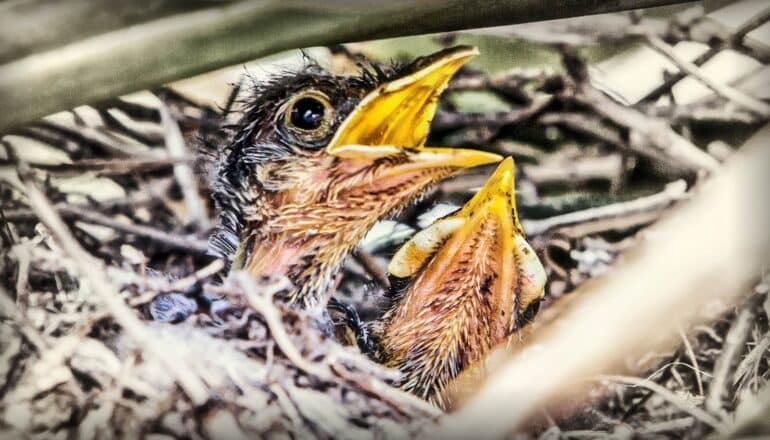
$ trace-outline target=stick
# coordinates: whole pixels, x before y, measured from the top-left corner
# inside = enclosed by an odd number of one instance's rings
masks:
[[[248,274],[240,272],[236,274],[236,278],[245,294],[249,304],[254,310],[261,314],[265,321],[275,342],[287,358],[298,368],[308,374],[317,376],[322,379],[328,379],[332,375],[327,371],[320,368],[305,359],[293,343],[284,326],[281,318],[269,295],[259,295],[257,286]],[[287,284],[281,284],[275,288],[277,292],[288,285]]]
[[[653,35],[648,34],[646,38],[648,42],[652,47],[672,61],[681,70],[697,80],[713,91],[718,95],[756,113],[766,119],[770,117],[770,105],[752,97],[732,87],[712,80],[703,73],[698,66],[678,56],[671,47],[658,37]]]
[[[770,7],[740,26],[731,37],[729,44],[739,50],[746,47],[743,41],[745,36],[750,32],[770,19]],[[657,87],[639,101],[655,102],[662,96],[670,91],[671,87],[682,79],[686,77],[686,73],[680,70],[665,79],[664,83]],[[724,44],[714,45],[710,45],[709,49],[694,60],[692,64],[696,66],[700,66],[704,64],[719,53],[724,49]],[[703,41],[704,43],[709,44],[709,41]],[[760,55],[754,53],[751,55]],[[648,32],[642,35],[650,33]],[[728,30],[723,31],[728,32]]]
[[[208,247],[208,242],[194,238],[176,235],[147,226],[121,222],[96,211],[90,211],[78,206],[67,205],[57,207],[62,216],[76,219],[109,227],[118,231],[143,237],[170,247],[202,255],[206,254]]]
[[[148,158],[150,159],[85,159],[69,163],[53,165],[35,164],[30,164],[30,167],[44,170],[54,176],[76,176],[90,171],[99,176],[110,176],[149,172],[153,172],[172,167],[176,164],[183,163],[188,163],[192,161],[190,160],[168,158],[162,159]]]
[[[633,377],[618,375],[607,375],[600,378],[632,386],[642,386],[657,394],[683,411],[720,432],[725,430],[724,424],[709,413],[697,407],[678,396],[664,387],[648,379],[644,379]]]
[[[631,134],[628,147],[634,152],[651,158],[666,166],[676,166],[695,172],[705,170],[712,173],[720,168],[719,162],[670,128],[668,124],[661,120],[646,115],[634,109],[617,103],[589,84],[583,84],[580,89],[581,93],[575,94],[575,99],[591,107],[600,115],[629,130]]]
[[[530,104],[523,108],[503,113],[473,113],[451,112],[442,112],[437,115],[431,124],[432,131],[446,131],[469,126],[478,126],[498,128],[507,125],[516,124],[528,119],[543,109],[552,101],[552,97],[544,95],[539,96],[535,96]]]
[[[719,162],[673,130],[666,122],[649,116],[615,101],[589,83],[586,65],[573,48],[560,46],[563,64],[570,77],[575,83],[573,87],[568,87],[564,93],[564,97],[590,107],[598,114],[629,131],[629,142],[621,146],[637,154],[643,155],[657,161],[663,167],[696,172],[703,170],[711,174],[720,168]]]
[[[753,308],[755,305],[754,301],[748,301],[741,310],[735,320],[732,324],[724,340],[722,351],[715,364],[711,383],[709,387],[709,391],[705,403],[705,407],[713,414],[721,415],[725,414],[723,406],[723,399],[727,392],[727,388],[730,381],[732,367],[736,362],[738,357],[744,350],[746,341],[754,321],[755,316]]]
[[[385,271],[380,266],[371,254],[356,247],[353,252],[353,256],[356,260],[364,269],[369,276],[382,288],[387,292],[390,288],[390,282]]]
[[[25,49],[29,56],[10,61],[0,67],[0,99],[6,111],[0,112],[0,132],[63,109],[101,101],[215,69],[244,62],[286,49],[418,34],[493,26],[649,7],[685,2],[685,0],[616,0],[612,2],[572,1],[567,8],[563,0],[545,0],[537,2],[502,1],[491,4],[482,0],[396,0],[385,2],[370,0],[331,0],[322,2],[303,0],[263,0],[236,2],[215,2],[211,7],[195,10],[195,2],[185,2],[178,14],[147,21],[123,28],[121,23],[109,23],[96,32],[82,32],[92,36],[78,41],[66,39],[60,45],[42,44],[29,46]],[[22,26],[34,29],[58,26],[44,20],[49,17],[45,2],[26,15]],[[94,29],[93,14],[84,13],[75,16],[61,15],[60,23],[74,29]],[[19,14],[1,14],[0,28],[17,20]],[[28,33],[17,32],[14,39],[23,40]]]
[[[659,193],[629,201],[574,212],[555,216],[539,220],[523,220],[522,225],[527,235],[540,235],[554,230],[575,227],[580,229],[583,235],[608,229],[607,222],[612,223],[616,226],[623,226],[627,222],[620,222],[616,220],[631,219],[636,216],[643,216],[643,220],[650,218],[657,218],[661,210],[684,198],[686,194],[686,185],[684,181],[677,181],[667,185],[663,191]],[[632,224],[639,224],[635,220]]]
[[[702,396],[704,395],[704,389],[701,377],[701,372],[698,361],[691,344],[688,339],[684,331],[680,327],[679,332],[686,352],[689,359],[692,364],[692,368],[694,372],[698,389],[699,395]]]
[[[185,143],[179,126],[170,113],[166,105],[162,104],[160,107],[161,123],[164,128],[164,137],[166,146],[170,157],[183,161],[173,166],[173,172],[182,193],[185,204],[187,208],[188,221],[204,231],[210,227],[206,211],[200,196],[197,180],[190,165],[184,161],[189,161],[192,157]]]
[[[49,346],[40,333],[35,329],[33,324],[19,311],[15,303],[11,299],[8,292],[0,285],[0,309],[5,317],[10,318],[17,331],[29,342],[38,354],[42,354]]]

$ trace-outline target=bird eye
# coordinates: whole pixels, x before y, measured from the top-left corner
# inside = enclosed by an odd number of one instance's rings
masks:
[[[298,100],[294,105],[291,112],[291,121],[294,126],[306,130],[313,130],[318,128],[322,125],[325,114],[325,108],[322,102],[314,98],[309,97]]]
[[[291,128],[303,132],[315,132],[329,125],[333,111],[327,98],[319,92],[313,91],[309,91],[302,95],[297,97],[289,104],[286,115],[287,125]]]

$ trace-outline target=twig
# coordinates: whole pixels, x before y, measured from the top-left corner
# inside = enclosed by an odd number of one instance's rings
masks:
[[[672,130],[668,124],[663,121],[643,114],[632,108],[624,106],[614,101],[592,86],[586,83],[580,87],[580,92],[573,97],[578,101],[591,107],[599,114],[619,125],[628,129],[630,133],[630,142],[628,146],[632,151],[656,160],[665,166],[678,166],[693,171],[705,170],[709,172],[714,172],[720,168],[720,163],[686,139]]]
[[[724,102],[713,102],[717,100],[711,100],[704,103],[696,103],[683,106],[679,105],[662,106],[660,105],[645,105],[643,108],[644,112],[654,117],[660,117],[668,119],[670,123],[675,125],[693,121],[704,122],[714,122],[751,124],[759,122],[760,118],[750,111],[740,108],[733,104],[725,105]]]
[[[13,324],[19,333],[23,335],[39,354],[42,354],[49,346],[40,334],[28,320],[18,309],[5,289],[0,284],[0,311],[7,317],[11,318]]]
[[[714,366],[713,377],[709,387],[709,391],[705,401],[705,408],[713,414],[721,415],[724,414],[723,399],[727,392],[727,388],[730,383],[730,374],[733,366],[745,348],[745,343],[747,339],[755,318],[755,314],[753,309],[756,304],[756,301],[749,300],[744,306],[733,323],[724,339],[724,343],[722,347],[722,351]]]
[[[688,75],[683,71],[681,70],[665,78],[664,82],[648,93],[644,97],[639,100],[639,103],[646,102],[654,103],[662,96],[668,93],[674,85],[686,77]],[[694,65],[698,66],[702,65],[718,54],[723,48],[719,46],[712,47],[692,61]]]
[[[96,211],[89,211],[81,207],[70,205],[64,205],[58,207],[57,211],[63,216],[97,224],[109,227],[118,231],[143,237],[170,247],[202,255],[206,254],[208,246],[206,241],[191,237],[187,237],[176,235],[147,226],[122,222],[109,217]]]
[[[249,275],[239,272],[234,275],[240,285],[247,299],[250,306],[256,311],[261,314],[270,330],[272,336],[278,346],[287,358],[294,363],[296,367],[308,374],[314,375],[322,379],[327,379],[331,376],[328,371],[323,370],[319,368],[305,359],[293,343],[290,338],[283,325],[282,320],[276,308],[273,304],[270,296],[258,294],[259,289]],[[280,290],[286,286],[286,284],[282,284],[276,287],[276,290]],[[289,280],[284,280],[287,284]]]
[[[652,47],[667,57],[680,69],[706,86],[718,95],[736,103],[743,107],[756,113],[766,119],[770,117],[770,105],[754,98],[730,86],[714,81],[707,76],[693,63],[683,59],[676,54],[671,47],[658,37],[653,35],[647,35],[647,41]]]
[[[88,171],[93,171],[98,176],[105,176],[120,175],[156,171],[171,167],[181,162],[190,161],[189,159],[155,158],[138,158],[134,159],[112,159],[108,160],[92,159],[82,160],[71,163],[54,165],[30,164],[31,167],[46,170],[49,174],[57,176],[78,175]]]
[[[141,206],[157,204],[160,200],[168,191],[171,187],[173,183],[173,179],[165,178],[155,179],[146,188],[146,190],[129,193],[128,197],[116,199],[109,201],[99,203],[99,208],[107,211],[129,207],[134,209]],[[4,220],[8,222],[16,222],[28,220],[33,220],[37,218],[36,214],[32,210],[25,208],[3,211]],[[71,203],[58,203],[52,207],[56,212],[65,217],[70,214],[66,213],[68,207],[75,208],[80,207],[84,209],[92,209],[91,205]]]
[[[510,90],[519,87],[525,82],[543,78],[552,73],[545,70],[537,69],[514,69],[509,71],[494,75],[478,74],[468,74],[459,76],[451,81],[447,88],[448,92],[456,91],[479,90],[495,89],[500,90]]]
[[[580,133],[587,134],[594,137],[600,141],[617,147],[624,148],[626,144],[617,131],[606,126],[600,118],[582,113],[558,112],[544,114],[538,118],[538,122],[545,125],[556,124],[565,126]]]
[[[48,228],[64,251],[73,261],[84,281],[90,285],[92,294],[97,295],[115,320],[138,345],[146,348],[151,354],[159,359],[173,376],[190,400],[196,405],[201,405],[208,400],[208,392],[206,386],[183,359],[172,358],[157,341],[152,334],[125,303],[116,288],[106,279],[104,264],[86,252],[75,239],[61,218],[56,212],[47,198],[32,182],[26,182],[27,194],[31,208],[37,213],[40,219]]]
[[[770,8],[766,8],[761,12],[745,22],[737,29],[732,36],[733,44],[738,45],[744,45],[744,41],[743,41],[747,34],[770,20]]]
[[[680,326],[679,330],[680,336],[682,340],[685,347],[686,353],[692,364],[692,368],[695,374],[696,382],[698,387],[699,395],[702,396],[704,395],[704,390],[701,375],[702,374],[695,354],[691,344],[688,339],[686,334]]]
[[[204,231],[210,227],[206,211],[201,199],[197,181],[191,167],[186,163],[182,162],[174,165],[173,170],[184,199],[187,210],[188,222],[195,225]],[[191,155],[186,145],[178,124],[171,115],[166,105],[162,104],[160,107],[161,123],[164,128],[164,140],[170,157],[181,160],[190,160]]]
[[[770,8],[766,10],[743,23],[739,28],[735,30],[729,41],[714,45],[712,41],[701,41],[710,45],[707,51],[697,57],[692,63],[694,66],[701,66],[718,54],[727,46],[731,45],[737,49],[746,48],[743,40],[747,34],[770,19]],[[640,102],[655,102],[659,98],[670,91],[671,87],[687,76],[686,72],[681,70],[667,77],[664,82],[640,100]],[[639,34],[645,36],[650,34],[650,32],[646,32]],[[761,55],[756,53],[752,55]]]
[[[662,192],[633,200],[565,214],[539,220],[523,220],[522,224],[526,233],[530,235],[540,235],[558,229],[573,227],[579,228],[582,235],[616,227],[627,227],[630,219],[634,221],[630,224],[635,225],[641,223],[634,217],[641,216],[642,223],[650,221],[659,216],[659,211],[670,206],[675,202],[684,198],[686,194],[686,185],[684,181],[677,181],[667,185]]]
[[[619,153],[612,153],[602,156],[590,156],[574,158],[570,157],[559,160],[543,161],[537,165],[522,164],[521,168],[525,176],[538,186],[551,183],[565,184],[572,186],[596,179],[608,180],[612,185],[617,184],[622,174],[623,166],[623,159]]]
[[[520,109],[502,113],[476,113],[444,112],[438,113],[431,125],[431,131],[446,131],[469,126],[480,126],[498,128],[507,125],[519,123],[530,118],[542,110],[552,101],[552,97],[547,95],[536,96],[529,105]]]
[[[363,378],[359,377],[347,370],[345,366],[334,363],[330,363],[329,368],[339,377],[349,383],[354,384],[359,388],[366,392],[376,396],[400,414],[409,417],[409,412],[405,411],[405,402],[414,409],[418,409],[434,419],[444,413],[441,410],[418,397],[387,385],[380,380],[364,375]]]
[[[677,431],[691,428],[694,422],[694,417],[684,417],[676,419],[652,423],[646,424],[638,430],[638,434],[653,434],[668,431]]]
[[[357,247],[353,252],[353,256],[356,260],[364,269],[369,276],[382,288],[387,292],[390,288],[390,282],[385,271],[383,269],[374,258],[371,254]]]
[[[768,331],[762,336],[761,336],[756,344],[735,369],[735,375],[734,384],[741,382],[742,378],[748,375],[751,364],[756,375],[759,364],[764,357],[766,352],[770,349],[770,331]]]
[[[217,259],[211,262],[202,268],[187,276],[173,281],[169,283],[147,283],[147,278],[139,277],[133,281],[137,284],[149,284],[150,291],[145,292],[140,295],[129,300],[130,306],[135,306],[147,303],[157,296],[158,293],[179,292],[185,292],[197,283],[221,271],[225,265],[223,260]],[[121,274],[128,274],[123,278],[131,278],[134,274],[130,272],[122,271]]]
[[[282,386],[276,383],[271,385],[269,389],[276,397],[280,406],[281,406],[294,427],[298,429],[305,429],[303,418],[299,414],[298,410]]]
[[[632,386],[642,386],[652,391],[681,410],[713,428],[719,432],[723,432],[725,428],[724,424],[713,416],[705,411],[689,403],[664,387],[648,379],[639,378],[619,375],[605,375],[600,378]]]
[[[712,173],[720,168],[719,162],[677,133],[665,122],[618,103],[590,84],[586,65],[573,48],[561,46],[562,62],[573,84],[563,92],[563,98],[574,100],[593,109],[599,115],[628,130],[629,134],[629,142],[624,147],[635,153],[654,159],[664,167],[684,169],[694,173],[703,170]]]
[[[50,119],[46,119],[38,124],[41,127],[71,138],[84,143],[101,149],[117,157],[156,156],[160,157],[159,152],[135,141],[130,143],[123,141],[96,128],[82,125],[66,124]]]
[[[174,281],[167,286],[167,291],[183,291],[195,284],[220,272],[225,266],[224,260],[217,259],[188,276]]]

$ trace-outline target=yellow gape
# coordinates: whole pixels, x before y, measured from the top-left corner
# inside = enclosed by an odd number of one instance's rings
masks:
[[[447,407],[447,384],[466,368],[481,360],[496,345],[504,341],[521,327],[520,315],[543,296],[546,277],[544,269],[533,250],[526,241],[517,217],[514,194],[514,166],[512,158],[503,161],[481,190],[459,211],[436,222],[428,228],[418,233],[397,252],[389,265],[389,272],[394,276],[411,280],[394,307],[386,316],[381,340],[383,357],[387,365],[399,368],[405,376],[404,388],[443,407]]]

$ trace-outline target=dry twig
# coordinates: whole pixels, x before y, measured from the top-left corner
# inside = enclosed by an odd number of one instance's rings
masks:
[[[743,350],[747,339],[755,318],[754,309],[755,301],[749,300],[740,311],[736,319],[732,324],[725,338],[721,354],[718,358],[714,367],[713,376],[709,388],[705,403],[706,408],[713,414],[723,416],[725,413],[723,406],[723,399],[727,393],[727,388],[731,381],[731,373],[739,355]]]
[[[694,406],[662,386],[648,379],[642,379],[634,377],[618,375],[606,375],[601,377],[602,379],[625,384],[632,386],[642,386],[652,391],[671,403],[681,410],[689,414],[698,420],[710,426],[719,432],[724,432],[725,428],[724,424],[706,411]]]
[[[560,215],[540,220],[527,220],[521,221],[527,235],[539,235],[559,229],[569,235],[582,236],[599,231],[611,229],[626,228],[650,222],[659,217],[660,211],[685,197],[686,193],[686,185],[684,181],[677,181],[667,185],[663,192],[633,200]],[[570,228],[577,230],[570,232]]]
[[[658,51],[667,57],[680,69],[706,86],[717,94],[740,105],[741,106],[754,112],[766,119],[770,118],[770,105],[754,98],[728,85],[722,84],[714,81],[702,72],[698,66],[678,56],[673,49],[657,36],[648,35],[647,40],[650,45]]]
[[[203,230],[207,230],[210,227],[206,211],[199,193],[198,183],[192,169],[188,163],[184,162],[180,162],[174,165],[174,174],[183,196],[187,210],[188,221]],[[164,134],[166,147],[170,157],[182,161],[190,161],[192,157],[186,145],[178,124],[174,120],[165,104],[160,106],[161,123],[164,127]]]

